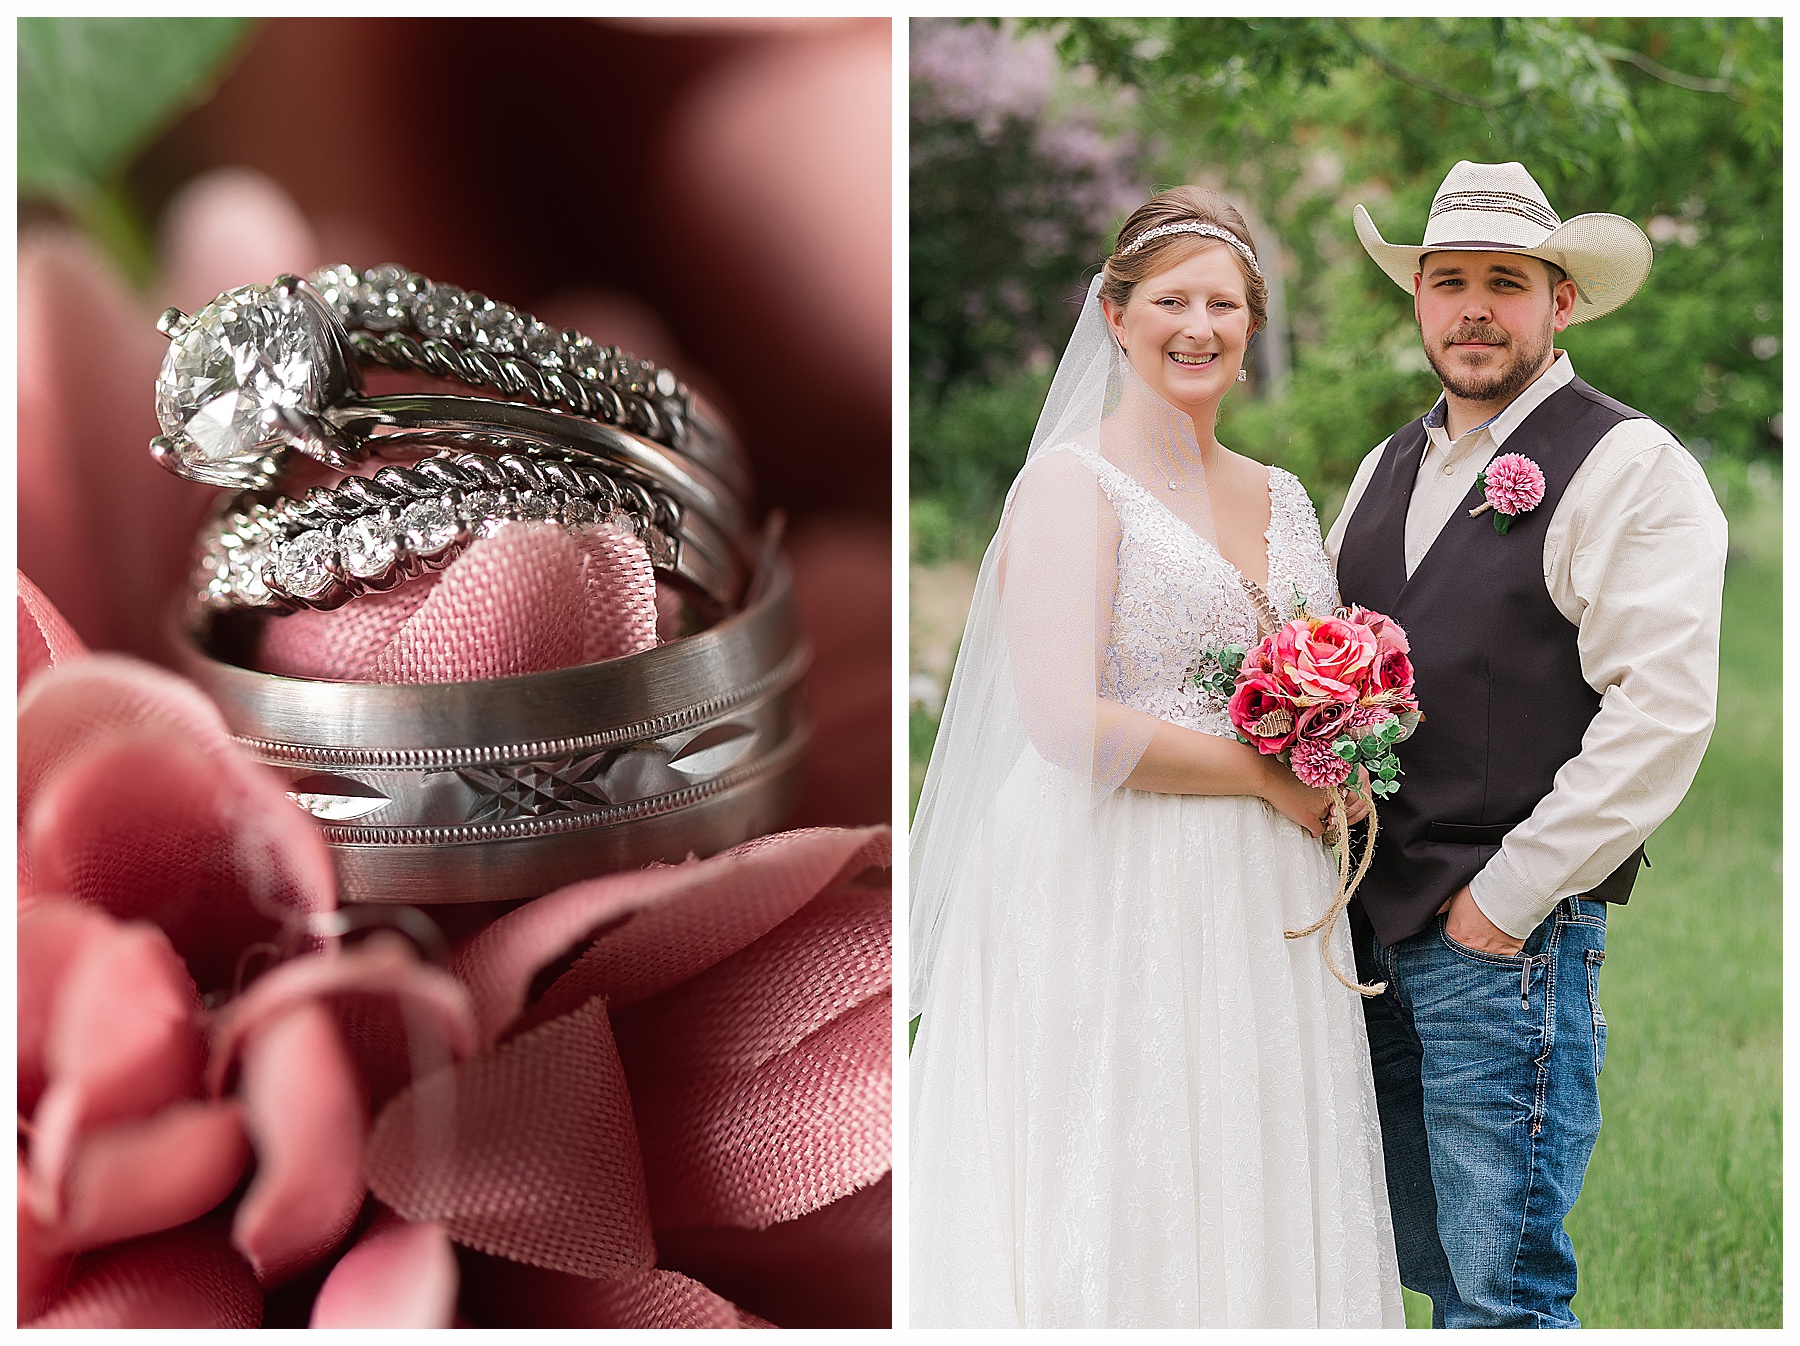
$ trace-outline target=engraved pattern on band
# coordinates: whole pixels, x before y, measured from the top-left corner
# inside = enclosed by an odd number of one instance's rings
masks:
[[[805,745],[804,674],[809,662],[785,566],[769,556],[742,611],[695,635],[620,659],[519,677],[446,684],[357,684],[279,677],[220,662],[204,651],[199,634],[182,633],[183,668],[213,697],[238,743],[287,779],[290,796],[318,819],[336,864],[344,901],[449,902],[527,898],[599,873],[720,850],[779,825],[797,797]]]

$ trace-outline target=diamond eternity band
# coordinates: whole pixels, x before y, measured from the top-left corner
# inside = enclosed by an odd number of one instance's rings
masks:
[[[654,567],[691,584],[720,606],[735,603],[746,578],[748,548],[742,538],[728,538],[696,511],[686,511],[666,494],[616,470],[513,452],[447,452],[407,467],[385,466],[371,478],[353,477],[295,498],[250,493],[230,500],[200,533],[194,589],[202,611],[331,609],[365,593],[381,591],[448,564],[477,540],[514,521],[554,523],[573,529],[604,523],[631,532],[644,543]]]

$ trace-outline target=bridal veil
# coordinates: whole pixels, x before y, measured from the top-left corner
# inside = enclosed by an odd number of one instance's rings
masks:
[[[1192,419],[1159,397],[1131,366],[1101,311],[1099,276],[1093,280],[1035,429],[1024,465],[1009,489],[998,530],[983,560],[911,834],[911,1015],[921,1014],[958,871],[988,823],[990,804],[1021,756],[1028,749],[1088,782],[1090,801],[1099,801],[1129,778],[1156,727],[1154,721],[1105,701],[1102,674],[1114,582],[1117,523],[1092,470],[1063,446],[1086,446],[1155,492],[1179,480],[1183,518],[1204,538],[1216,544]]]

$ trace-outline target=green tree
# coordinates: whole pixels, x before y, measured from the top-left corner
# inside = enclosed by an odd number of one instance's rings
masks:
[[[1292,377],[1228,400],[1220,432],[1236,448],[1295,469],[1323,502],[1342,492],[1363,453],[1434,399],[1438,388],[1419,350],[1408,297],[1368,260],[1353,235],[1351,206],[1365,203],[1388,238],[1419,238],[1436,186],[1456,159],[1524,161],[1564,218],[1592,210],[1626,214],[1649,232],[1658,255],[1647,284],[1626,308],[1562,338],[1585,378],[1671,427],[1698,454],[1747,459],[1780,453],[1781,22],[1770,19],[1230,19],[1224,18],[1023,19],[1016,33],[1055,43],[1066,90],[1015,110],[1004,134],[982,137],[971,109],[935,103],[928,131],[958,153],[916,148],[913,167],[914,489],[939,499],[956,535],[980,536],[1024,451],[1048,349],[1058,348],[1073,310],[1059,311],[1103,256],[1130,200],[1102,227],[1066,231],[1056,253],[1030,253],[1018,242],[1035,198],[1000,190],[1009,181],[1051,182],[1031,156],[1035,125],[1076,101],[1109,109],[1122,130],[1114,175],[1160,185],[1203,178],[1251,207],[1284,278]],[[978,20],[965,28],[1016,43],[1015,33]],[[915,67],[915,108],[933,78]]]

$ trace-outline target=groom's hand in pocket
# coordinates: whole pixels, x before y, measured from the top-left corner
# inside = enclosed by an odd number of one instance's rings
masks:
[[[1492,924],[1474,901],[1469,886],[1464,884],[1446,904],[1446,933],[1451,940],[1473,951],[1508,957],[1516,956],[1523,947],[1523,940],[1516,939]]]

